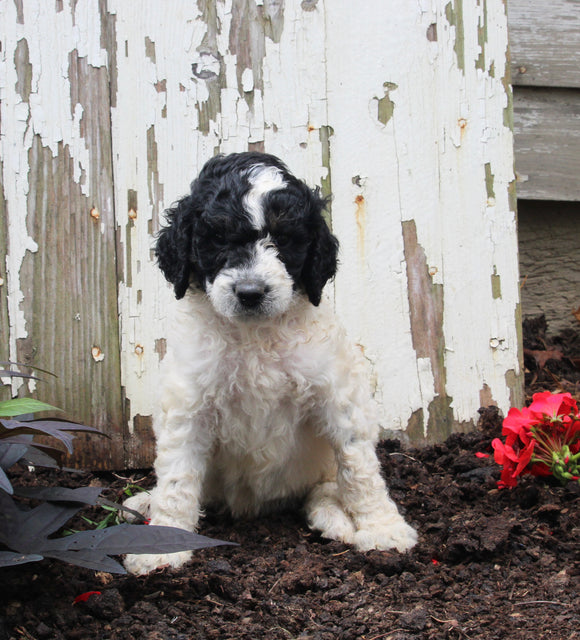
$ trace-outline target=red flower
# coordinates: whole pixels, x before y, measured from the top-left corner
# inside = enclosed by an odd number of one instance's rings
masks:
[[[516,486],[517,482],[517,476],[523,473],[530,461],[534,450],[535,442],[530,439],[526,445],[521,446],[517,439],[513,437],[507,437],[505,445],[498,437],[491,442],[494,449],[494,458],[497,463],[503,466],[500,482],[498,484],[499,488]]]
[[[501,480],[497,483],[499,488],[516,486],[518,476],[527,473],[538,476],[553,475],[564,482],[574,478],[578,475],[580,459],[580,418],[576,402],[569,393],[554,394],[543,392],[534,395],[531,405],[521,409],[511,408],[503,422],[502,434],[505,438],[505,444],[497,437],[492,443],[495,461],[502,466]]]

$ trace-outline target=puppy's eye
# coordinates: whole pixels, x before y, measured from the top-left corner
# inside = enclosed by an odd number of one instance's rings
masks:
[[[207,240],[215,246],[223,246],[227,243],[227,239],[225,233],[217,231],[215,231],[207,236]]]

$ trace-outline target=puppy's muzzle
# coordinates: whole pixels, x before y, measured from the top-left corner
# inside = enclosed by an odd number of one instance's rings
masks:
[[[255,310],[262,304],[269,290],[269,288],[262,281],[248,280],[238,282],[234,285],[233,289],[236,296],[243,308],[250,310]]]

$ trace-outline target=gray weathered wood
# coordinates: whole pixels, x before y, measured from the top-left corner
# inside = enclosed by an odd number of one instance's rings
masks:
[[[9,326],[6,271],[5,269],[6,261],[7,235],[6,212],[6,206],[3,185],[0,180],[0,362],[9,360]],[[5,400],[10,398],[9,389],[0,384],[0,400]],[[2,163],[0,160],[0,177],[2,174]]]
[[[508,17],[511,55],[512,80],[515,85],[558,87],[580,87],[580,0],[508,0]]]
[[[515,91],[514,112],[515,151],[517,179],[517,193],[519,198],[580,201],[580,97],[580,92],[572,90],[531,89],[520,87]]]
[[[106,66],[94,67],[74,49],[68,55],[67,77],[70,83],[70,111],[83,110],[78,130],[87,148],[91,170],[79,179],[71,149],[61,141],[56,143],[56,155],[37,133],[31,137],[28,159],[27,231],[37,244],[37,250],[26,253],[18,274],[23,297],[20,307],[26,322],[26,336],[17,338],[17,357],[19,361],[42,367],[58,375],[58,379],[36,384],[31,390],[20,389],[20,393],[30,393],[65,410],[67,418],[94,426],[110,437],[80,436],[77,442],[73,464],[86,468],[121,468],[125,466],[123,437],[124,421],[120,376],[117,300],[116,229],[114,214],[110,120],[109,75]],[[27,77],[30,67],[24,46],[23,56],[15,57],[22,99],[28,100]],[[8,222],[24,213],[9,208],[7,212]]]

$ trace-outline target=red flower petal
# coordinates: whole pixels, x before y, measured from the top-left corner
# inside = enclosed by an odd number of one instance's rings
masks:
[[[553,394],[548,391],[534,394],[529,410],[539,416],[546,415],[553,418],[559,415],[567,415],[573,412],[577,412],[576,400],[572,398],[571,393],[565,393]]]
[[[476,452],[475,455],[478,458],[489,458],[490,456],[491,455],[486,453],[480,452]]]
[[[91,596],[96,595],[101,595],[101,591],[88,591],[75,597],[73,604],[77,604],[82,602],[86,602]]]

